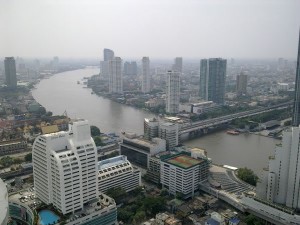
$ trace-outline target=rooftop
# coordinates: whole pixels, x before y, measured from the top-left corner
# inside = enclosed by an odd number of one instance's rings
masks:
[[[176,156],[165,161],[168,163],[182,168],[187,169],[197,165],[201,163],[204,160],[201,160],[195,159],[189,156],[185,155],[178,155],[180,156]]]
[[[98,162],[98,168],[99,170],[111,167],[111,166],[115,166],[127,162],[127,157],[123,155],[119,155],[121,156],[118,156],[104,160]]]

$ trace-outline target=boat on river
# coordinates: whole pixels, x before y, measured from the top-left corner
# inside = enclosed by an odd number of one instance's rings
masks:
[[[227,130],[226,133],[232,135],[239,135],[240,133],[240,132],[233,130]]]

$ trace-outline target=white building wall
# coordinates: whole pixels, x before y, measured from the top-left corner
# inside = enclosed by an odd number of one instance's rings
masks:
[[[179,112],[180,92],[180,81],[179,72],[169,71],[167,73],[166,92],[166,112],[169,113],[174,114]]]
[[[142,60],[142,91],[143,93],[147,93],[151,91],[151,81],[150,66],[150,62],[149,57],[143,57]]]
[[[122,67],[122,61],[120,57],[114,57],[113,59],[109,61],[109,92],[112,93],[123,93],[123,86]]]

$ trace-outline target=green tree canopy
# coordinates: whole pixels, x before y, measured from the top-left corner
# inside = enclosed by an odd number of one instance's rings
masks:
[[[32,160],[32,153],[28,153],[28,154],[24,156],[26,157],[24,157],[26,162],[31,162]]]
[[[246,168],[240,168],[237,170],[237,174],[238,178],[239,178],[247,183],[251,185],[256,186],[256,185],[258,178],[251,169],[244,167]]]
[[[99,136],[101,133],[99,128],[95,126],[91,125],[93,126],[90,126],[91,131],[91,135],[94,136]]]

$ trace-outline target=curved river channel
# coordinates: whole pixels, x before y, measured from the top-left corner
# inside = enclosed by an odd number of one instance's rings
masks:
[[[87,68],[78,70],[65,72],[54,75],[48,79],[41,80],[32,92],[34,98],[49,111],[53,112],[54,115],[61,115],[66,111],[69,118],[84,118],[89,120],[90,124],[98,126],[102,132],[114,132],[119,133],[123,131],[135,132],[139,134],[143,134],[143,118],[156,116],[154,114],[128,106],[114,102],[110,100],[91,93],[91,89],[85,88],[82,84],[84,77],[89,77],[99,72],[99,68]],[[279,141],[271,138],[250,134],[242,134],[235,136],[227,134],[223,131],[221,131],[196,139],[184,142],[185,145],[205,148],[215,164],[225,164],[237,167],[247,167],[253,169],[256,173],[260,172],[262,168],[268,166],[268,157],[273,153],[275,146]],[[76,83],[80,80],[80,84]]]

